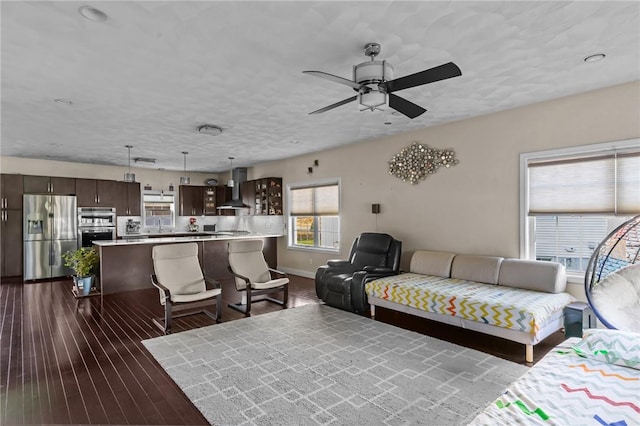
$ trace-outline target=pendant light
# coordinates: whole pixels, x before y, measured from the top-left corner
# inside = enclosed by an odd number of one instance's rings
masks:
[[[228,157],[228,160],[229,158],[231,164],[230,169],[230,178],[227,182],[227,186],[231,188],[234,187],[235,184],[233,178],[233,159],[236,157]]]
[[[128,150],[128,172],[124,174],[124,182],[135,182],[135,174],[131,172],[131,148],[134,146],[129,145],[125,145],[125,146]]]
[[[184,157],[184,176],[181,176],[180,179],[180,184],[182,185],[186,185],[190,184],[190,179],[187,175],[186,168],[186,157],[188,153],[189,152],[183,151],[182,153]]]

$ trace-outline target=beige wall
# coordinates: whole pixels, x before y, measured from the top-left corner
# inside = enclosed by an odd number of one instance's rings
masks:
[[[38,160],[14,157],[0,157],[0,169],[2,173],[49,176],[85,178],[115,180],[122,180],[128,169],[127,167],[108,166],[48,160]],[[170,183],[174,184],[176,191],[179,185],[180,176],[185,174],[181,171],[174,171],[138,168],[131,167],[131,172],[136,174],[136,181],[141,183],[141,188],[147,184],[158,190],[162,189],[167,190]],[[191,179],[191,185],[204,185],[204,181],[209,178],[217,178],[216,174],[188,172],[188,175]]]
[[[342,249],[340,254],[312,253],[287,249],[285,240],[279,246],[279,266],[292,271],[305,271],[311,273],[328,259],[346,256],[354,237],[364,231],[386,232],[403,241],[403,267],[407,269],[411,254],[418,249],[431,249],[465,253],[519,257],[519,153],[635,138],[640,137],[640,81],[626,84],[452,123],[291,159],[267,163],[252,168],[252,178],[282,176],[285,184],[337,177],[342,178]],[[415,186],[387,174],[388,159],[415,140],[434,148],[453,148],[459,161],[458,166],[440,170]],[[371,213],[371,203],[381,203],[381,213],[377,215]],[[311,176],[306,173],[315,158],[320,162]]]

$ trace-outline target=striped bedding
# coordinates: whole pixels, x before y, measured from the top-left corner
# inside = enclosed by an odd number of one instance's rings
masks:
[[[541,327],[567,304],[575,300],[572,296],[566,293],[555,294],[487,284],[415,273],[403,273],[398,275],[377,279],[366,284],[365,290],[368,297],[375,297],[430,312],[462,318],[496,326],[525,332],[535,335]]]
[[[512,385],[495,401],[477,416],[470,424],[474,426],[515,425],[592,425],[635,426],[640,425],[640,350],[640,334],[631,334],[614,330],[587,330],[583,338],[570,338],[547,354],[543,359]]]

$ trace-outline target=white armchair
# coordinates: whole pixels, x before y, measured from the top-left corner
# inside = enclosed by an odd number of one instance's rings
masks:
[[[263,301],[269,301],[287,307],[288,297],[288,286],[289,280],[285,273],[268,267],[263,254],[263,240],[233,240],[228,243],[228,253],[229,271],[235,276],[235,284],[238,291],[245,292],[246,298],[246,303],[231,304],[228,306],[249,316],[252,302]],[[252,296],[282,292],[282,300],[275,299],[270,297],[263,297],[254,301]]]
[[[218,282],[204,277],[198,258],[198,243],[156,245],[152,248],[152,254],[155,274],[150,275],[152,283],[160,292],[160,302],[165,308],[164,321],[160,318],[154,318],[153,323],[167,334],[171,331],[171,319],[174,318],[203,313],[219,323],[221,322],[222,312],[221,287]],[[177,315],[171,315],[175,312],[201,308],[216,302],[216,315],[204,309]]]

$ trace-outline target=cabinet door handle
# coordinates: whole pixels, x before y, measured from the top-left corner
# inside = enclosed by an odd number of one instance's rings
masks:
[[[98,205],[100,203],[100,199],[99,194],[96,195],[97,201]]]

